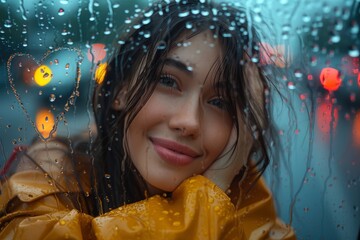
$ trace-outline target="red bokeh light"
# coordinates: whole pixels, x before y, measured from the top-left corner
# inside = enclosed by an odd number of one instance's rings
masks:
[[[98,63],[102,61],[106,56],[107,53],[105,49],[106,46],[104,44],[100,43],[94,43],[96,44],[92,44],[90,49],[88,50],[87,57],[89,61],[92,61],[97,64]]]
[[[337,69],[328,67],[327,68],[323,68],[320,74],[320,81],[324,88],[329,91],[336,91],[340,86],[342,82],[342,80],[340,77],[340,73]]]
[[[326,101],[319,104],[317,108],[317,124],[318,128],[325,136],[330,134],[330,128],[332,125],[333,130],[335,130],[337,126],[338,122],[338,109],[334,107],[334,106],[330,101]]]

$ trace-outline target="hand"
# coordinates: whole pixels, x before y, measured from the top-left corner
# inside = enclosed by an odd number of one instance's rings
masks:
[[[232,130],[228,143],[221,154],[220,153],[220,158],[215,161],[203,174],[204,176],[208,178],[224,191],[226,191],[230,186],[234,178],[239,172],[242,167],[246,164],[249,152],[251,148],[252,142],[246,130],[242,131],[240,128],[240,133],[237,145],[235,147],[236,137],[236,131],[235,126]]]

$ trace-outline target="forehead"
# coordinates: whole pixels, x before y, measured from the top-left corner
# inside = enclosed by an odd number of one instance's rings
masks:
[[[177,41],[175,42],[175,46],[172,48],[167,56],[167,58],[175,59],[184,63],[188,66],[190,70],[194,70],[194,71],[198,68],[203,68],[207,65],[210,66],[214,64],[216,60],[221,57],[221,50],[220,41],[214,35],[210,30],[206,30],[195,35],[191,35],[191,32],[187,32],[181,35]]]

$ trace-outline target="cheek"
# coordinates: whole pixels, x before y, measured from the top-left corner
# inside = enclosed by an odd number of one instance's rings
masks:
[[[203,137],[204,144],[209,154],[212,159],[209,160],[211,163],[216,160],[223,151],[229,140],[232,128],[233,128],[233,124],[229,116],[207,116],[206,124],[204,127],[204,139]]]

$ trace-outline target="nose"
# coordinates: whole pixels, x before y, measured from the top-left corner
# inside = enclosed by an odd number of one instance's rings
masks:
[[[202,113],[201,112],[201,101],[197,98],[186,98],[182,103],[177,105],[173,110],[173,114],[169,122],[170,128],[174,130],[179,131],[182,136],[190,136],[194,138],[198,136],[200,132],[200,121]]]

